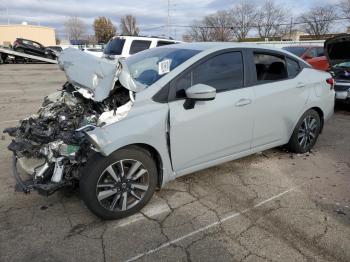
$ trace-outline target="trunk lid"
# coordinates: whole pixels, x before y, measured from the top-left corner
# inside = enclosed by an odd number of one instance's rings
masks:
[[[331,66],[350,61],[350,34],[344,34],[326,40],[324,44],[325,54],[330,65]]]

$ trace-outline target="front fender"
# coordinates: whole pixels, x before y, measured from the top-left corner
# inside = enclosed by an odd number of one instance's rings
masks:
[[[166,182],[175,178],[172,171],[168,147],[167,144],[167,136],[166,132],[168,117],[168,104],[152,103],[151,104],[138,107],[136,106],[131,110],[128,116],[118,122],[101,127],[96,127],[94,130],[86,132],[86,134],[93,145],[104,157],[119,149],[132,144],[145,144],[154,148],[160,155],[163,167],[163,184]]]

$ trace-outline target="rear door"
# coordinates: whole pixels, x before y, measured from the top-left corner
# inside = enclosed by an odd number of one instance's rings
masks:
[[[271,144],[282,144],[288,142],[292,130],[296,122],[308,99],[309,91],[304,76],[300,76],[301,69],[298,61],[291,58],[287,58],[282,54],[275,52],[268,52],[264,50],[256,50],[251,53],[251,57],[254,67],[252,71],[254,75],[251,77],[255,78],[254,91],[254,102],[253,107],[255,114],[254,127],[254,131],[252,147],[256,147]]]
[[[170,146],[174,169],[181,175],[181,170],[193,167],[243,151],[250,149],[252,136],[253,120],[253,114],[251,107],[253,93],[251,88],[244,88],[244,73],[242,52],[238,51],[232,51],[213,55],[204,59],[191,67],[171,83],[170,100],[169,104],[170,112]],[[186,101],[185,90],[189,87],[199,83],[205,84],[215,88],[217,93],[215,99],[211,101],[197,101],[193,109],[187,109],[183,106]]]

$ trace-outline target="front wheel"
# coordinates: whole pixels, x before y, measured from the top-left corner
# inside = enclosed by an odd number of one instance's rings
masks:
[[[303,115],[296,126],[288,144],[288,148],[293,152],[298,153],[303,153],[307,152],[311,150],[315,144],[319,135],[321,128],[321,122],[319,114],[315,110],[311,109],[306,112]]]
[[[152,196],[155,190],[157,183],[157,169],[155,163],[150,154],[142,149],[132,147],[119,150],[106,157],[100,155],[96,155],[89,160],[87,166],[83,169],[80,181],[80,192],[83,200],[91,212],[104,219],[115,219],[124,217],[135,213],[145,206]]]

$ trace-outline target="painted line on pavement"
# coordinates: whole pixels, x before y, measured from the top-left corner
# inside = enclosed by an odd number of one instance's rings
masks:
[[[162,249],[188,238],[207,230],[220,224],[226,221],[231,220],[240,216],[245,213],[263,205],[276,199],[296,189],[298,187],[294,187],[287,190],[269,198],[257,204],[250,208],[244,209],[243,211],[239,212],[232,213],[228,215],[227,215],[221,219],[214,222],[204,227],[198,229],[180,237],[173,240],[167,242],[161,245],[154,249],[152,249],[143,253],[141,253],[125,261],[126,262],[131,262],[141,258],[147,255],[157,252]]]

